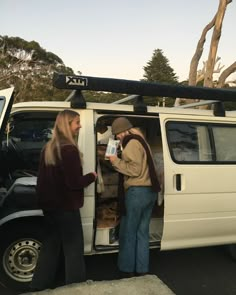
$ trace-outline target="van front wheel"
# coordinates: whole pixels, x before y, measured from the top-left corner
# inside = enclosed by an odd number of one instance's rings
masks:
[[[42,240],[41,235],[38,234],[37,227],[28,226],[24,226],[24,228],[14,228],[16,229],[11,228],[10,235],[2,239],[0,245],[0,271],[1,283],[7,287],[17,290],[23,291],[27,290],[30,282],[31,282],[33,274],[39,254]]]
[[[228,246],[228,251],[232,259],[236,261],[236,244],[232,244]]]

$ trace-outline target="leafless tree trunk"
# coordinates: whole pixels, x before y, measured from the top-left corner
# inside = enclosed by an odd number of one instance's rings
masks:
[[[232,2],[232,0],[219,0],[219,4],[217,12],[211,21],[207,24],[203,30],[190,64],[189,79],[189,85],[194,86],[196,85],[199,79],[202,80],[204,79],[204,86],[213,87],[213,73],[218,72],[223,68],[219,66],[215,71],[215,67],[220,58],[216,57],[218,46],[221,35],[221,30],[224,17],[226,9],[228,4]],[[204,65],[203,69],[200,71],[197,70],[201,56],[202,56],[204,45],[208,31],[212,29],[214,26],[214,30],[212,36],[208,58],[207,62]],[[175,105],[176,106],[182,103],[191,103],[198,100],[176,98]],[[227,78],[226,74],[230,75],[233,71],[233,67],[227,71],[227,69],[223,72],[222,80]],[[223,74],[225,71],[225,76]]]
[[[216,14],[213,19],[211,21],[203,30],[200,38],[198,42],[196,50],[193,56],[190,64],[189,79],[189,85],[194,86],[196,85],[197,81],[197,70],[200,58],[201,58],[203,52],[204,44],[206,40],[206,36],[208,31],[214,27],[216,19]]]
[[[213,32],[210,47],[208,58],[206,66],[206,71],[204,79],[204,86],[211,87],[213,86],[213,74],[218,46],[221,35],[222,24],[223,22],[226,9],[227,5],[233,1],[231,0],[220,0],[217,13]]]

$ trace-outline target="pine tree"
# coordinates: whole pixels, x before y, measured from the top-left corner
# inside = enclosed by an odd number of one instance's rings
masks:
[[[175,84],[178,83],[178,78],[169,64],[169,60],[163,55],[163,53],[161,49],[155,49],[151,60],[149,61],[148,61],[147,65],[143,67],[143,68],[145,72],[143,76],[145,78],[144,80],[148,81],[159,82],[163,82]]]

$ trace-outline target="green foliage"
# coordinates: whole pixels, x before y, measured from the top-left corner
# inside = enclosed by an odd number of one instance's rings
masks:
[[[160,49],[155,49],[152,56],[151,60],[147,62],[147,65],[143,67],[145,73],[144,73],[143,77],[144,77],[143,81],[156,82],[174,84],[178,84],[178,78],[175,73],[173,69],[171,68],[169,64],[169,60],[165,57],[162,50]],[[164,102],[163,98],[157,97],[150,98],[150,97],[145,99],[146,103],[150,105],[160,105],[162,106]],[[168,106],[173,106],[174,102],[174,98],[165,98],[165,105]]]
[[[52,85],[52,76],[55,71],[67,74],[74,74],[72,69],[65,66],[62,60],[58,56],[51,52],[48,52],[40,46],[37,42],[33,41],[29,42],[17,37],[0,36],[0,89],[2,89],[14,85],[15,89],[15,102],[23,101],[44,100],[65,100],[70,93],[70,90],[55,90]]]
[[[46,55],[47,61],[50,63],[54,63],[56,62],[60,64],[63,64],[63,61],[56,55],[51,52],[47,52]]]
[[[149,61],[148,61],[147,65],[143,67],[145,73],[143,75],[146,81],[161,82],[169,83],[174,84],[178,83],[178,78],[174,72],[174,70],[170,67],[168,59],[164,56],[162,50],[160,49],[155,49],[151,60]]]
[[[114,93],[110,93],[99,91],[100,92],[92,91],[84,91],[84,93],[83,94],[86,100],[87,101],[91,102],[108,103],[114,102],[121,99],[125,97],[126,95]]]

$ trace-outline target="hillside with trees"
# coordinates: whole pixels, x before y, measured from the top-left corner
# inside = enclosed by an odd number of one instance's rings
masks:
[[[65,66],[62,60],[56,55],[41,48],[37,42],[33,41],[29,42],[17,37],[0,36],[0,89],[15,86],[15,102],[51,99],[63,100],[71,92],[65,91],[60,91],[53,88],[51,83],[53,72],[56,71],[63,72],[69,74],[73,74],[73,70]]]
[[[72,69],[66,66],[60,57],[51,52],[49,52],[44,49],[35,41],[31,41],[29,42],[21,38],[17,37],[0,36],[0,89],[7,88],[13,86],[15,87],[15,102],[28,101],[57,100],[64,100],[71,94],[71,90],[66,90],[56,89],[52,84],[52,77],[54,72],[58,72],[66,74],[75,74]],[[122,94],[113,94],[98,92],[87,91],[85,95],[86,101],[107,102],[111,102],[124,97]]]

